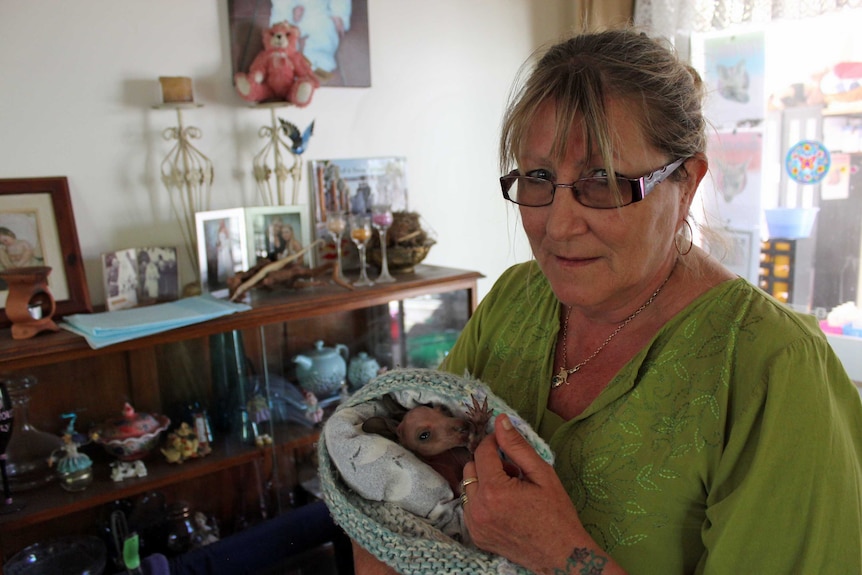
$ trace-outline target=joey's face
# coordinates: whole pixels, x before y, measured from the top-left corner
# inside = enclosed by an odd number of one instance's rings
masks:
[[[464,420],[454,417],[441,407],[419,406],[408,411],[397,428],[397,434],[402,445],[418,455],[425,457],[437,455],[455,447],[464,446],[467,440],[468,428]]]

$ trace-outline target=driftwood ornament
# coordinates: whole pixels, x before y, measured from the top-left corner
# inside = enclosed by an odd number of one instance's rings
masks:
[[[301,259],[304,254],[322,242],[322,240],[316,240],[298,252],[274,262],[264,264],[239,275],[233,277],[229,283],[239,284],[235,287],[231,286],[232,291],[230,301],[235,301],[240,298],[250,289],[260,284],[269,287],[274,287],[278,285],[292,285],[299,279],[310,279],[326,273],[331,266],[333,282],[347,289],[354,290],[353,286],[344,280],[340,275],[336,265],[326,264],[313,269],[298,265],[288,266],[296,261]]]

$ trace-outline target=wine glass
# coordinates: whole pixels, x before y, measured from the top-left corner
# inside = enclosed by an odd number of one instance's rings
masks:
[[[346,220],[344,211],[332,211],[327,214],[326,228],[336,246],[337,254],[336,273],[338,277],[342,277],[343,273],[342,264],[342,249],[341,238],[346,226]]]
[[[372,225],[378,231],[381,248],[381,270],[376,282],[379,283],[391,283],[397,280],[390,275],[388,267],[387,252],[387,232],[393,221],[393,216],[390,204],[377,204],[372,206]]]
[[[366,213],[352,214],[349,219],[350,225],[350,234],[351,238],[356,245],[360,256],[360,275],[358,279],[352,283],[355,286],[370,286],[374,284],[369,278],[367,274],[366,248],[372,232],[370,215]]]

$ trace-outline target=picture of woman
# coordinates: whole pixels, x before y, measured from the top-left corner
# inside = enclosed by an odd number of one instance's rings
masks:
[[[290,224],[283,224],[281,230],[282,249],[277,255],[277,259],[281,259],[297,253],[303,249],[303,245],[301,243],[295,236],[293,228]]]
[[[220,297],[228,292],[228,280],[247,267],[248,257],[246,253],[246,245],[244,214],[242,208],[196,212],[196,222],[200,268],[201,287],[204,292]]]
[[[36,257],[35,249],[31,243],[26,240],[18,238],[15,232],[6,227],[0,227],[0,265],[5,269],[39,265],[41,258]]]
[[[0,270],[13,268],[45,265],[41,247],[39,230],[35,212],[16,212],[0,212]]]
[[[234,273],[234,269],[235,265],[232,252],[233,250],[231,234],[228,228],[228,219],[222,219],[219,223],[216,240],[217,262],[217,281],[223,282]]]

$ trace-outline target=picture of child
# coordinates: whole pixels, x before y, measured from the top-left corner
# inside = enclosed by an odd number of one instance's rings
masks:
[[[25,239],[19,237],[14,231],[9,228],[4,226],[0,226],[0,268],[5,269],[42,265],[42,259],[38,253],[36,247],[30,242]]]

